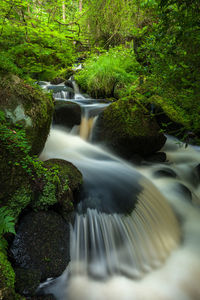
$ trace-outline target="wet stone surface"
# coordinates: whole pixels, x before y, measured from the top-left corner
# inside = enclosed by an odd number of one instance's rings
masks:
[[[40,271],[42,281],[51,277],[56,277],[62,274],[66,267],[70,259],[69,254],[69,224],[66,223],[60,215],[52,211],[53,212],[33,212],[28,214],[22,219],[18,230],[12,245],[11,250],[16,266],[26,269],[36,269]]]

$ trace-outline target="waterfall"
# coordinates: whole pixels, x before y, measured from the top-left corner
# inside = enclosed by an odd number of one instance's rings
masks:
[[[167,156],[167,163],[147,164],[137,167],[114,155],[102,146],[91,144],[89,140],[95,118],[108,104],[97,100],[86,98],[81,94],[74,82],[75,93],[73,101],[79,104],[82,110],[82,121],[77,136],[73,131],[67,132],[59,128],[52,128],[44,149],[41,155],[41,159],[60,158],[70,161],[79,168],[83,175],[84,181],[79,203],[76,209],[75,223],[71,228],[70,248],[71,262],[63,274],[58,278],[46,283],[44,289],[46,293],[53,293],[58,300],[190,300],[200,300],[199,280],[200,276],[200,229],[199,225],[200,213],[200,176],[198,170],[200,159],[200,149],[190,146],[186,147],[174,138],[169,137],[163,149]]]
[[[121,275],[136,279],[143,277],[145,273],[159,266],[163,263],[170,253],[177,245],[180,239],[179,227],[176,219],[170,207],[162,195],[152,186],[147,182],[144,183],[144,189],[138,197],[138,201],[135,210],[128,216],[116,214],[109,215],[104,213],[99,213],[95,210],[88,209],[86,215],[81,215],[77,214],[74,227],[71,231],[72,234],[71,239],[71,275],[82,275],[91,276],[95,278],[107,278],[108,276]]]

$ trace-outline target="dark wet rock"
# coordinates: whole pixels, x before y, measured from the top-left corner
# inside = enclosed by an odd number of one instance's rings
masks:
[[[16,267],[27,269],[38,269],[41,273],[41,281],[51,277],[56,277],[62,274],[70,260],[69,253],[69,226],[63,219],[63,218],[56,213],[51,211],[52,212],[33,212],[26,215],[21,221],[11,248],[11,250]]]
[[[187,188],[184,184],[178,183],[174,188],[175,192],[179,194],[182,200],[183,199],[184,199],[190,202],[192,201],[192,194],[188,187]]]
[[[71,88],[74,89],[73,84],[71,80],[66,80],[64,83],[66,86]]]
[[[107,146],[111,148],[112,150],[126,158],[130,159],[134,154],[138,154],[143,157],[146,157],[160,150],[165,143],[166,138],[160,131],[160,129],[154,118],[142,107],[138,105],[134,99],[132,100],[119,100],[108,107],[101,113],[96,123],[93,133],[93,140],[97,142],[105,142]]]
[[[39,270],[33,269],[27,269],[17,268],[13,271],[15,271],[15,279],[16,277],[15,284],[15,288],[16,292],[22,295],[31,295],[29,296],[35,295],[37,289],[40,283],[41,277],[41,273]]]
[[[49,295],[41,295],[30,297],[25,298],[28,300],[56,300],[56,298],[51,294],[47,294]]]
[[[53,81],[52,79],[50,83],[54,85],[57,85],[63,83],[65,79],[57,77],[58,78],[54,78]]]
[[[36,82],[36,83],[41,86],[48,85],[48,82],[46,81],[40,81]]]
[[[78,104],[71,101],[64,101],[60,100],[55,102],[55,109],[54,113],[53,122],[55,125],[61,125],[71,129],[74,125],[80,125],[81,121],[81,108]]]
[[[200,164],[198,164],[194,169],[192,172],[192,180],[191,180],[193,185],[197,187],[200,183]]]
[[[168,168],[165,168],[158,170],[154,172],[154,176],[158,178],[161,177],[167,177],[176,178],[177,176],[176,174],[172,169]]]
[[[166,153],[162,152],[158,152],[146,158],[147,163],[148,162],[155,163],[161,163],[166,161]]]
[[[141,165],[143,160],[143,159],[140,155],[136,154],[135,154],[131,157],[130,162],[136,165]]]

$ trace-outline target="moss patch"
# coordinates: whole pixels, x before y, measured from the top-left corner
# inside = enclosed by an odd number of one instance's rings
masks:
[[[176,106],[172,99],[169,99],[163,98],[157,95],[151,96],[148,100],[149,103],[153,103],[155,106],[159,106],[163,111],[171,120],[184,126],[187,128],[191,127],[190,126],[190,120],[189,116],[185,114],[185,111],[178,106]]]
[[[16,294],[15,291],[14,287],[15,281],[15,274],[10,263],[7,259],[7,256],[1,252],[0,253],[0,299],[3,300],[21,300],[25,299],[23,297]]]
[[[78,169],[71,163],[64,160],[58,159],[53,159],[46,161],[44,164],[47,169],[49,169],[56,168],[58,171],[59,183],[57,187],[56,194],[56,202],[60,203],[60,204],[62,208],[65,212],[69,212],[73,210],[74,208],[73,204],[76,199],[76,194],[79,190],[82,183],[82,175]]]

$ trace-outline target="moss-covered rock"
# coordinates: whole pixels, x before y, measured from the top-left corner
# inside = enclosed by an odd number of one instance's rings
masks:
[[[66,267],[69,261],[69,224],[66,223],[60,215],[52,211],[50,212],[31,212],[21,219],[15,238],[11,247],[11,249],[16,267],[27,269],[38,269],[41,273],[41,280],[44,280],[50,277],[56,277],[62,274]]]
[[[24,127],[26,131],[27,139],[31,147],[32,154],[39,154],[43,148],[47,138],[49,131],[54,107],[53,100],[51,96],[43,93],[42,91],[27,84],[19,78],[15,76],[11,75],[6,77],[0,78],[0,110],[4,111],[7,119],[12,124],[20,123]]]
[[[138,154],[144,157],[150,155],[155,152],[161,149],[164,144],[166,140],[165,136],[160,132],[160,129],[156,121],[148,112],[145,108],[137,103],[133,98],[129,100],[118,100],[117,102],[113,103],[102,112],[99,118],[96,123],[96,127],[93,136],[95,141],[101,142],[105,141],[106,145],[108,146],[117,153],[127,158],[131,158],[134,153]]]
[[[16,294],[15,291],[14,285],[15,283],[15,274],[9,261],[8,260],[6,255],[0,251],[0,300],[23,300],[24,298]]]
[[[9,207],[10,208],[12,216],[15,218],[15,222],[17,222],[19,216],[22,211],[28,206],[31,201],[33,196],[33,192],[30,184],[25,180],[26,183],[24,183],[16,189],[16,190],[8,200],[6,204],[8,208]],[[22,178],[21,179],[22,181]]]
[[[190,129],[191,128],[191,124],[189,115],[187,115],[183,109],[175,104],[172,99],[168,99],[161,97],[157,95],[154,95],[149,98],[148,97],[147,104],[148,102],[151,106],[155,115],[155,117],[159,125],[166,133],[176,135],[180,137],[184,135],[184,133]]]
[[[78,169],[71,163],[64,160],[58,159],[51,159],[43,163],[45,167],[50,170],[53,168],[58,170],[58,175],[59,181],[57,185],[56,191],[54,191],[55,199],[52,204],[59,204],[60,208],[61,208],[62,212],[71,212],[74,208],[74,204],[77,200],[77,193],[79,192],[82,182],[82,175]],[[50,200],[49,198],[53,196],[49,192],[45,195],[44,190],[39,196],[37,201],[35,201],[33,207],[38,209],[42,208],[46,197],[47,206],[50,205]]]

